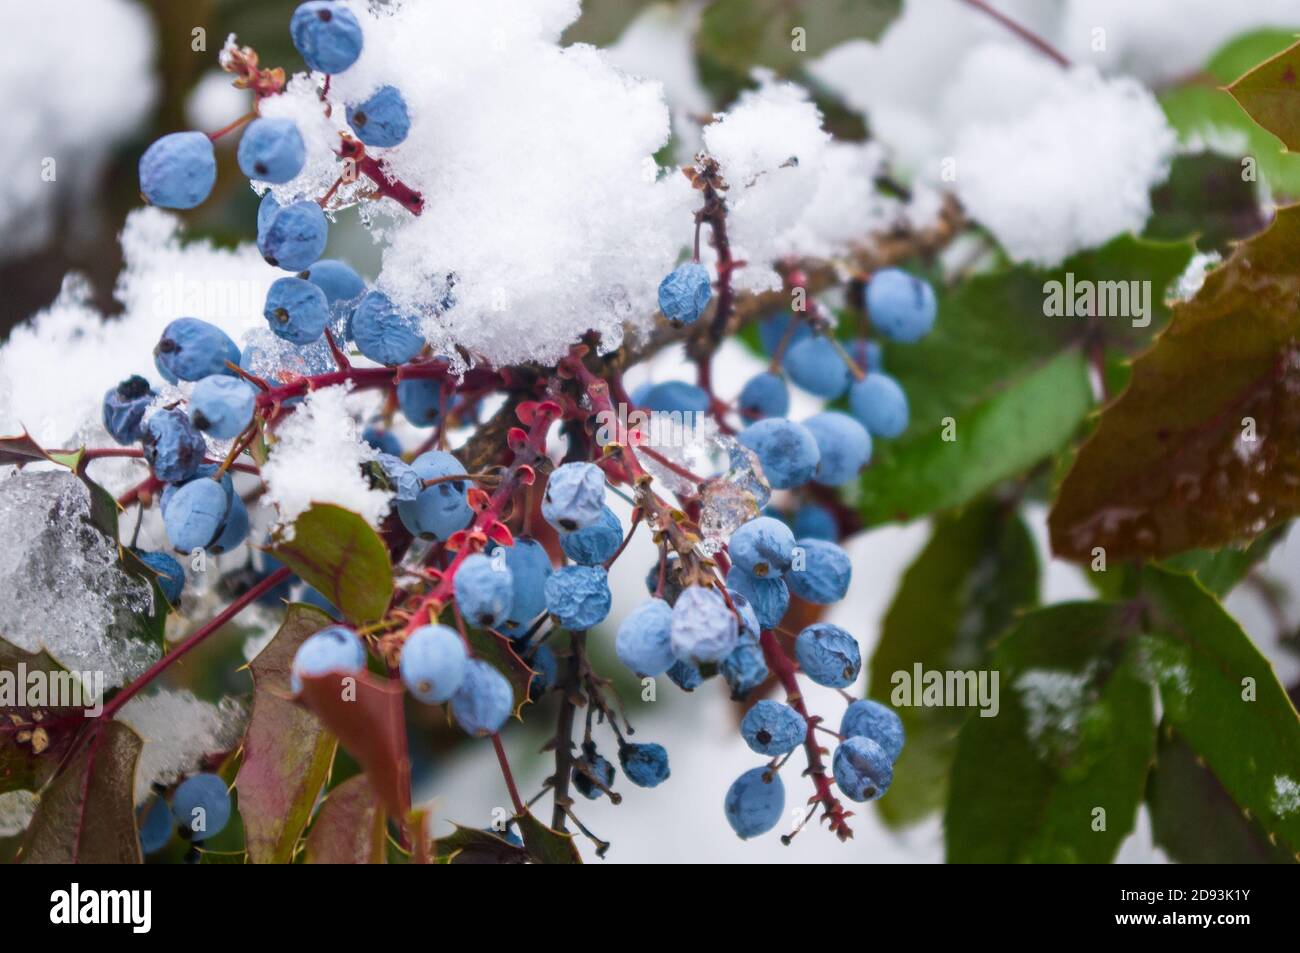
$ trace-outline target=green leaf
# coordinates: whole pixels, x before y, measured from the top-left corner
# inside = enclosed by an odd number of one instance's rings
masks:
[[[1247,539],[1300,511],[1300,411],[1293,394],[1298,380],[1300,318],[1300,206],[1281,209],[1268,231],[1239,245],[1227,263],[1210,273],[1196,297],[1176,307],[1174,319],[1152,348],[1134,362],[1130,387],[1104,410],[1060,488],[1050,521],[1053,550],[1067,558],[1091,560],[1094,547],[1103,547],[1109,560],[1168,556],[1193,548],[1217,548]]]
[[[1300,42],[1295,44],[1256,66],[1229,86],[1228,91],[1257,123],[1274,135],[1292,152],[1300,151]]]
[[[493,832],[456,825],[452,834],[438,840],[435,846],[435,856],[441,861],[453,864],[513,864],[526,863],[529,859],[528,851],[509,842]]]
[[[59,693],[63,699],[73,698],[76,685],[80,684],[75,674],[69,673],[45,652],[31,654],[0,638],[0,717],[6,730],[0,731],[0,794],[16,790],[39,791],[53,776],[58,766],[83,730],[91,725],[91,721],[82,717],[83,708],[25,704],[20,706],[19,701],[40,701],[22,690],[31,686],[30,676],[36,672],[52,690],[58,682],[63,682],[68,694]],[[83,701],[90,702],[94,700],[83,695]]]
[[[1262,230],[1268,222],[1259,206],[1254,183],[1244,180],[1240,163],[1237,159],[1213,153],[1176,156],[1167,181],[1151,193],[1152,214],[1143,233],[1148,238],[1173,240],[1195,237],[1199,248],[1227,253],[1231,242],[1245,238]]]
[[[251,715],[243,740],[243,756],[235,783],[244,824],[248,857],[252,863],[291,863],[300,838],[309,821],[316,799],[328,778],[337,740],[323,729],[319,720],[290,699],[289,670],[298,647],[312,634],[332,623],[328,615],[315,607],[291,603],[279,631],[250,664],[254,686]]]
[[[576,848],[572,834],[558,832],[545,825],[529,812],[516,815],[515,819],[528,852],[534,862],[542,864],[581,864],[582,860]]]
[[[380,802],[365,775],[356,775],[329,792],[307,838],[305,849],[306,862],[312,864],[380,864],[386,862],[386,819]]]
[[[1170,558],[1162,563],[1165,568],[1179,572],[1194,574],[1206,588],[1217,597],[1223,598],[1260,562],[1265,559],[1273,548],[1286,534],[1287,526],[1280,525],[1264,533],[1248,545],[1243,547],[1230,546],[1216,551],[1204,550],[1192,550]]]
[[[994,717],[971,716],[960,731],[945,822],[948,861],[953,862],[1109,862],[1133,825],[1156,744],[1152,692],[1143,677],[1130,636],[1134,617],[1125,607],[1100,603],[1068,603],[1030,612],[998,645],[992,662],[1000,677],[1001,711]]]
[[[133,799],[135,768],[143,743],[138,735],[123,723],[112,721],[101,724],[87,735],[42,794],[27,832],[22,858],[25,863],[140,864],[141,856]]]
[[[272,550],[272,554],[323,595],[352,622],[362,624],[378,620],[385,614],[391,598],[393,586],[391,561],[387,549],[378,534],[357,514],[332,504],[315,504],[294,522],[292,539],[279,542]]]
[[[1184,740],[1243,811],[1248,811],[1270,838],[1292,854],[1300,853],[1300,719],[1270,666],[1238,624],[1195,579],[1150,567],[1143,574],[1141,592],[1150,612],[1149,633],[1140,640],[1143,666],[1159,688],[1164,720]]]
[[[974,670],[986,667],[989,642],[1011,624],[1015,615],[1037,603],[1039,568],[1034,542],[1018,513],[995,503],[980,503],[955,516],[939,520],[926,547],[906,573],[883,622],[881,638],[871,659],[868,696],[889,703],[897,672],[914,677],[916,665],[925,671]],[[903,722],[907,742],[895,766],[890,795],[877,803],[882,816],[893,827],[917,821],[943,805],[958,730],[972,708],[916,707],[906,703],[893,706]]]

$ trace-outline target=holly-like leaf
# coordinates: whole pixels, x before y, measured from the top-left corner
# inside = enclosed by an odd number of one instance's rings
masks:
[[[1177,307],[1173,321],[1151,349],[1134,362],[1130,387],[1105,409],[1062,484],[1049,522],[1055,552],[1077,560],[1093,559],[1095,546],[1103,548],[1110,560],[1167,556],[1194,548],[1215,548],[1252,538],[1267,527],[1300,512],[1300,406],[1294,396],[1300,374],[1300,206],[1281,209],[1268,231],[1238,246],[1229,260],[1209,275],[1197,296]]]
[[[380,864],[386,862],[386,820],[383,807],[365,775],[357,775],[340,784],[328,794],[306,840],[305,857],[307,864]]]
[[[1274,135],[1292,152],[1300,151],[1300,41],[1253,68],[1230,85],[1228,91],[1257,123]]]
[[[529,855],[534,863],[547,864],[581,864],[582,860],[577,850],[572,834],[558,832],[545,825],[528,811],[515,818]]]
[[[528,862],[529,854],[526,849],[515,845],[493,832],[456,825],[454,833],[436,841],[436,855],[439,860],[453,864],[519,864]]]
[[[1109,862],[1134,823],[1155,746],[1152,690],[1144,678],[1133,642],[1135,615],[1127,607],[1098,603],[1067,603],[1030,612],[998,644],[992,663],[1000,678],[1000,710],[994,717],[969,716],[961,730],[952,772],[945,827],[949,862]]]
[[[279,631],[250,664],[254,687],[251,714],[243,742],[243,757],[236,780],[249,860],[254,863],[290,863],[300,838],[309,821],[316,799],[328,778],[337,740],[322,727],[320,720],[290,699],[289,672],[296,650],[308,636],[332,623],[330,617],[313,606],[290,604]]]
[[[1259,206],[1256,183],[1243,178],[1241,163],[1234,157],[1209,152],[1177,156],[1173,161],[1169,178],[1151,194],[1152,212],[1144,233],[1149,238],[1175,240],[1194,237],[1200,249],[1225,252],[1231,242],[1245,238],[1262,230],[1268,222]]]
[[[883,622],[880,641],[871,660],[868,696],[889,704],[901,674],[917,681],[917,667],[922,671],[972,671],[986,668],[990,642],[1011,624],[1016,614],[1033,606],[1038,600],[1039,567],[1034,542],[1017,512],[995,502],[975,504],[960,515],[939,520],[928,544],[905,574]],[[974,717],[977,698],[968,699],[968,707],[913,707],[910,691],[894,709],[903,721],[906,743],[895,767],[890,795],[877,803],[882,817],[893,827],[918,821],[944,804],[957,733],[966,717]]]
[[[391,598],[393,586],[391,560],[382,539],[358,514],[331,504],[315,504],[294,522],[292,539],[279,541],[272,550],[273,555],[324,596],[352,622],[361,624],[378,620],[385,614]]]
[[[39,700],[28,696],[21,699],[28,704],[18,705],[19,698],[6,699],[0,714],[0,793],[17,790],[38,791],[52,778],[58,766],[80,734],[92,722],[81,717],[84,709],[73,707],[54,707],[30,702]],[[15,692],[29,685],[29,676],[37,672],[52,689],[61,682],[60,699],[73,698],[78,681],[76,675],[66,671],[45,652],[31,654],[0,638],[0,670]],[[83,693],[83,700],[87,703],[94,701]]]
[[[141,854],[133,800],[135,769],[142,745],[140,737],[125,724],[110,720],[89,733],[42,794],[28,829],[21,859],[29,863],[60,863],[107,864],[140,863]]]
[[[467,633],[467,638],[474,655],[490,664],[504,676],[510,684],[514,695],[514,713],[517,717],[521,709],[528,700],[528,691],[533,672],[515,652],[511,640],[488,630],[470,629]]]

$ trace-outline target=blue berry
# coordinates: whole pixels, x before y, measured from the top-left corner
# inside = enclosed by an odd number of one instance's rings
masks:
[[[785,576],[787,584],[793,593],[806,601],[821,605],[830,605],[844,598],[848,590],[852,573],[852,563],[842,548],[833,542],[806,538],[799,540],[792,566]]]
[[[758,331],[761,345],[766,353],[770,356],[774,356],[788,330],[790,321],[798,320],[798,324],[792,333],[787,349],[794,344],[811,336],[812,332],[807,323],[796,318],[791,313],[782,313],[767,319],[760,324]]]
[[[870,436],[859,422],[846,414],[836,411],[825,411],[809,418],[802,423],[812,435],[819,450],[819,461],[813,478],[817,483],[828,486],[840,486],[854,479],[871,458],[872,444]]]
[[[382,453],[395,457],[400,457],[402,450],[401,442],[392,431],[382,430],[375,426],[368,426],[363,431],[362,438],[366,443]]]
[[[666,672],[669,679],[681,689],[688,692],[692,691],[703,683],[703,676],[698,667],[690,663],[682,661],[677,661]]]
[[[807,338],[790,347],[784,356],[783,365],[786,372],[794,383],[810,393],[829,399],[838,398],[850,384],[851,373],[841,354],[827,337],[819,335]]]
[[[526,660],[534,673],[529,684],[529,697],[534,700],[538,699],[546,692],[551,690],[558,683],[558,662],[554,654],[548,646],[541,644],[536,646]]]
[[[832,760],[832,770],[837,784],[846,797],[857,802],[876,800],[884,795],[892,782],[893,775],[892,762],[888,754],[879,744],[867,737],[854,736],[848,738],[837,747]]]
[[[858,339],[852,342],[850,352],[858,363],[869,372],[884,372],[884,359],[883,350],[879,344],[875,341],[863,339]]]
[[[630,743],[619,746],[619,759],[625,774],[630,781],[640,787],[651,788],[656,787],[670,776],[668,756],[665,748],[659,744],[649,743]]]
[[[339,621],[343,615],[336,606],[326,597],[313,587],[305,586],[299,598],[299,602],[318,608],[332,618]]]
[[[756,423],[744,430],[738,437],[740,443],[755,453],[769,485],[775,489],[790,489],[807,483],[816,471],[820,456],[817,441],[807,428],[795,422],[780,418],[767,418]]]
[[[188,408],[190,420],[199,430],[204,431],[219,439],[231,439],[242,433],[252,421],[256,402],[256,394],[252,386],[242,379],[226,375],[211,375],[198,382],[191,393]]]
[[[493,628],[506,618],[513,601],[513,579],[512,574],[504,558],[492,558],[480,552],[467,557],[460,565],[452,579],[456,601],[462,615],[469,623],[482,628]]]
[[[610,610],[611,600],[607,574],[603,568],[572,565],[555,570],[546,580],[545,591],[547,610],[558,619],[561,625],[570,630],[584,630],[592,628],[605,619]]]
[[[905,737],[902,721],[892,708],[872,700],[856,700],[847,707],[841,722],[840,733],[845,739],[859,736],[871,739],[885,751],[891,761],[895,761],[903,749]]]
[[[412,467],[404,462],[400,457],[381,451],[376,458],[394,493],[394,500],[398,503],[412,503],[417,500],[423,489],[423,480]]]
[[[305,162],[306,150],[301,134],[293,121],[285,118],[259,118],[250,123],[241,139],[237,152],[237,161],[242,172],[250,179],[278,184],[289,182],[299,174]]]
[[[724,808],[728,822],[737,835],[744,840],[767,832],[776,826],[784,813],[784,789],[779,775],[762,767],[749,769],[732,783],[725,797]]]
[[[165,599],[173,606],[177,605],[184,588],[186,579],[183,568],[171,555],[160,551],[149,551],[134,549],[134,554],[142,563],[157,574],[157,581]]]
[[[179,380],[196,381],[214,374],[233,374],[226,363],[240,364],[240,352],[238,346],[224,331],[205,321],[189,317],[183,317],[168,323],[154,349],[155,363],[169,382],[175,383]]]
[[[746,425],[761,419],[771,417],[783,417],[788,413],[790,401],[789,391],[784,378],[779,374],[768,371],[757,374],[746,383],[737,400],[738,410]]]
[[[645,580],[647,591],[650,595],[654,596],[658,594],[668,601],[670,605],[675,602],[683,588],[678,570],[680,561],[676,553],[669,553],[662,565],[658,559],[652,564],[646,574]],[[661,574],[663,579],[663,592],[659,593],[659,585]]]
[[[230,819],[231,803],[226,784],[218,775],[207,773],[190,776],[178,786],[173,796],[172,813],[178,824],[190,831],[194,840],[203,840],[216,835],[224,828]]]
[[[659,675],[673,667],[675,660],[671,643],[672,609],[663,599],[652,598],[640,604],[625,616],[619,626],[615,642],[615,651],[621,662],[637,675],[643,677]]]
[[[832,688],[844,688],[852,684],[858,676],[861,666],[861,657],[858,642],[847,632],[838,626],[828,623],[816,623],[801,630],[795,642],[795,656],[802,670],[817,684]]]
[[[219,554],[231,551],[244,542],[248,535],[250,527],[249,517],[246,506],[240,497],[234,496],[231,500],[227,515],[217,537],[208,547],[209,552]]]
[[[340,324],[347,321],[366,292],[365,282],[353,268],[344,262],[332,259],[323,259],[316,262],[298,276],[319,287],[325,295],[330,311],[332,321]]]
[[[745,715],[741,722],[741,734],[751,749],[759,754],[776,757],[788,754],[804,741],[807,735],[807,720],[790,706],[770,699],[763,699],[754,704]]]
[[[136,442],[140,437],[143,416],[156,394],[146,379],[134,374],[105,393],[102,408],[104,427],[118,444],[126,445]]]
[[[279,608],[291,598],[294,579],[290,576],[258,597],[257,602],[261,605],[271,608]],[[258,566],[255,571],[257,580],[261,581],[284,565],[280,561],[266,552],[258,552]],[[269,541],[265,541],[263,545],[269,545]]]
[[[795,541],[794,535],[786,524],[772,517],[760,516],[743,524],[732,533],[728,545],[728,552],[734,565],[756,577],[762,578],[782,573],[789,568]]]
[[[671,644],[674,655],[680,660],[696,664],[723,661],[735,648],[739,638],[739,626],[736,616],[716,589],[691,585],[682,592],[673,608],[671,631]]]
[[[735,589],[729,589],[728,593],[733,607],[736,611],[742,641],[746,639],[757,641],[761,633],[762,627],[755,609],[746,596]]]
[[[594,525],[602,519],[605,508],[605,479],[603,471],[596,465],[589,463],[566,463],[555,469],[549,476],[541,508],[542,515],[554,528],[563,533],[572,532]]]
[[[332,673],[355,676],[366,668],[366,648],[354,632],[345,626],[333,625],[316,632],[302,643],[295,654],[290,671],[290,687],[294,694],[302,692],[302,677],[317,677]]]
[[[156,478],[165,482],[183,481],[195,475],[206,454],[206,444],[201,434],[195,429],[186,415],[178,409],[172,408],[159,411],[147,420],[142,429],[141,439],[144,457],[151,467]]]
[[[340,73],[355,63],[363,47],[363,32],[354,14],[344,6],[322,0],[314,0],[301,4],[294,12],[290,22],[290,32],[293,43],[311,70],[328,74]]]
[[[155,796],[137,812],[141,849],[144,854],[153,853],[163,848],[170,839],[174,824],[171,810],[162,797]]]
[[[177,209],[191,209],[202,203],[210,194],[216,179],[216,163],[212,141],[203,132],[189,131],[168,134],[153,142],[141,157],[139,163],[140,191],[149,203],[162,208]]]
[[[743,700],[767,679],[769,672],[761,646],[755,634],[746,631],[742,635],[736,647],[722,662],[718,668],[730,689],[732,699],[738,701]]]
[[[327,218],[319,205],[310,201],[298,201],[282,207],[269,215],[264,228],[259,228],[257,245],[265,260],[270,264],[288,271],[301,272],[319,259],[327,243],[329,227]]]
[[[195,474],[186,480],[167,484],[162,491],[159,501],[159,509],[165,513],[177,491],[183,486],[194,480],[202,479],[215,477],[219,469],[218,463],[205,463],[200,465]],[[233,499],[234,495],[233,481],[229,471],[223,473],[218,481],[225,494],[228,503]]]
[[[346,109],[347,122],[361,141],[370,146],[384,148],[396,146],[406,139],[410,129],[410,119],[406,103],[399,90],[390,85],[384,85],[368,98],[359,104],[349,104]]]
[[[792,527],[795,536],[800,539],[808,538],[836,542],[839,537],[838,523],[832,511],[826,507],[816,503],[805,503],[795,515]]]
[[[468,659],[463,641],[456,631],[444,625],[425,625],[413,631],[402,647],[399,669],[403,683],[414,697],[427,704],[445,703],[453,696],[462,683]]]
[[[514,707],[513,693],[510,685],[504,676],[489,664],[481,659],[472,658],[467,661],[461,685],[450,701],[453,716],[462,729],[472,736],[484,736],[496,733],[509,717]]]
[[[712,295],[711,281],[708,270],[696,261],[680,265],[664,278],[658,289],[658,302],[661,311],[667,319],[677,324],[691,324],[699,318],[707,306]]]
[[[899,269],[887,268],[874,274],[867,286],[866,301],[872,324],[887,338],[901,342],[915,342],[930,332],[936,318],[937,306],[933,289],[929,284]]]
[[[587,799],[594,800],[604,795],[605,789],[611,787],[615,776],[614,768],[604,757],[592,752],[587,752],[575,763],[572,774],[574,788]],[[592,777],[599,778],[599,785]]]
[[[546,609],[545,585],[553,570],[549,556],[543,546],[535,539],[528,537],[515,538],[514,545],[504,548],[505,560],[513,579],[513,600],[506,620],[500,627],[504,633],[516,637],[524,635],[531,622]]]
[[[272,191],[268,190],[263,195],[259,203],[256,222],[257,232],[259,237],[267,230],[273,217],[282,207],[274,197]]]
[[[419,427],[431,427],[436,425],[440,419],[443,396],[440,381],[426,378],[413,378],[402,380],[397,387],[397,396],[399,407],[412,425]]]
[[[901,386],[891,377],[879,372],[869,374],[863,379],[852,384],[849,394],[849,406],[853,415],[872,435],[889,439],[898,437],[907,430],[909,419],[909,408],[906,395]]]
[[[456,480],[436,484],[422,489],[414,501],[398,501],[399,518],[413,535],[443,540],[469,525],[474,515],[467,502],[467,481]],[[449,476],[464,476],[466,472],[460,461],[445,451],[432,450],[420,455],[412,462],[411,467],[422,481]]]
[[[377,290],[365,295],[354,311],[351,322],[352,335],[358,347],[365,356],[379,363],[391,366],[405,363],[418,355],[425,345],[418,318],[399,313],[388,296]]]
[[[313,343],[321,338],[330,319],[330,311],[324,292],[314,284],[297,277],[282,277],[272,283],[268,291],[262,313],[274,335],[292,343],[301,345]]]
[[[779,625],[789,606],[790,595],[786,582],[780,577],[758,578],[740,569],[733,569],[728,576],[728,583],[730,587],[744,596],[752,607],[762,628],[769,629]]]
[[[708,393],[698,386],[681,381],[666,381],[638,390],[639,399],[635,403],[644,410],[668,413],[706,413],[711,405]]]
[[[593,566],[601,565],[611,558],[617,551],[623,540],[623,528],[616,514],[606,505],[599,521],[582,529],[569,533],[560,533],[561,547],[568,558],[579,564]]]

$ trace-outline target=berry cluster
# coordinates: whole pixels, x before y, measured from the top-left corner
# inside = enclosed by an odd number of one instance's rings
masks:
[[[141,847],[144,854],[154,853],[166,846],[175,830],[192,846],[186,856],[187,862],[197,862],[199,855],[195,847],[224,830],[231,818],[232,806],[226,783],[217,774],[199,773],[186,778],[172,791],[170,807],[166,799],[166,789],[156,785],[153,795],[137,812]]]

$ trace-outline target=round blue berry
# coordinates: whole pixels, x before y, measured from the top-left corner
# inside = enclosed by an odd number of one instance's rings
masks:
[[[454,573],[453,584],[456,600],[462,616],[471,624],[484,628],[493,628],[506,618],[513,601],[513,576],[504,557],[493,558],[480,552],[466,558]]]
[[[658,290],[658,302],[661,311],[667,319],[677,324],[691,324],[699,318],[707,306],[712,295],[711,280],[707,268],[697,262],[690,262],[680,265],[661,281]]]
[[[736,611],[740,629],[740,636],[742,641],[747,639],[757,642],[760,635],[762,627],[755,609],[746,596],[735,589],[727,589],[733,607]]]
[[[313,343],[321,338],[330,319],[329,307],[323,291],[314,284],[297,277],[282,277],[272,283],[268,291],[264,306],[263,314],[272,332],[277,336],[292,343],[301,345]]]
[[[798,321],[795,328],[791,333],[787,348],[800,341],[811,336],[812,332],[807,323],[797,319],[790,312],[776,315],[760,323],[758,332],[762,349],[770,356],[775,356],[777,350],[786,336],[791,321]]]
[[[619,759],[625,774],[632,783],[640,787],[651,788],[656,787],[670,776],[667,751],[663,746],[653,743],[629,743],[620,746]]]
[[[605,475],[599,467],[590,463],[566,463],[555,469],[549,476],[541,508],[542,516],[559,532],[568,533],[594,525],[602,519],[605,508]]]
[[[364,101],[346,106],[346,121],[361,141],[369,146],[384,148],[396,146],[406,139],[410,129],[410,119],[406,103],[399,90],[390,85],[384,85]]]
[[[170,839],[174,824],[171,810],[162,797],[155,796],[137,812],[141,849],[144,854],[154,853],[164,847]]]
[[[830,509],[819,504],[805,503],[795,515],[792,528],[796,538],[802,539],[806,538],[830,541],[837,541],[839,537],[838,522]]]
[[[778,824],[784,812],[784,789],[779,775],[763,767],[748,770],[734,781],[726,794],[724,808],[728,822],[737,835],[744,840],[767,832]]]
[[[366,443],[382,453],[399,458],[403,450],[399,439],[392,431],[382,430],[375,426],[368,426],[363,431],[362,438]]]
[[[831,688],[844,688],[852,684],[858,676],[861,666],[861,657],[858,643],[848,632],[838,626],[828,623],[816,623],[801,630],[795,642],[795,656],[802,670],[816,683]]]
[[[366,292],[365,282],[353,268],[344,262],[332,259],[323,259],[316,262],[298,276],[319,287],[325,295],[333,322],[341,324],[350,318],[357,304]]]
[[[836,411],[824,411],[805,420],[802,425],[812,434],[818,448],[819,460],[813,478],[817,483],[828,486],[840,486],[854,479],[871,458],[872,444],[870,436],[859,422],[846,414]]]
[[[567,557],[577,564],[593,566],[601,565],[611,558],[617,551],[623,540],[623,528],[616,514],[606,505],[599,521],[582,529],[569,533],[560,533],[561,546]]]
[[[682,381],[666,381],[656,384],[650,385],[643,390],[638,390],[639,399],[635,403],[644,410],[666,413],[706,413],[711,405],[708,393],[698,386]]]
[[[183,481],[195,475],[206,454],[206,444],[201,434],[195,429],[186,415],[177,408],[159,410],[147,420],[142,429],[141,439],[144,458],[149,463],[156,478],[165,482]]]
[[[242,433],[252,421],[256,402],[256,394],[252,386],[242,379],[226,375],[210,375],[197,383],[190,395],[188,411],[191,422],[200,430],[206,432],[219,439],[232,439]]]
[[[279,208],[269,215],[264,228],[259,228],[257,245],[265,260],[270,264],[288,271],[301,272],[319,259],[327,243],[329,229],[328,220],[319,205],[310,201],[298,201]]]
[[[332,602],[315,588],[308,586],[304,586],[298,600],[305,604],[318,608],[332,618],[339,621],[343,615]]]
[[[752,607],[762,628],[770,629],[779,625],[789,606],[790,595],[787,585],[783,578],[776,576],[761,578],[753,576],[740,569],[733,569],[728,576],[728,583],[730,587],[744,596]]]
[[[400,314],[389,297],[378,291],[371,291],[362,298],[352,316],[351,323],[352,336],[361,352],[370,359],[389,366],[405,363],[418,355],[425,345],[417,317]]]
[[[123,445],[132,444],[140,438],[142,417],[156,395],[146,378],[134,374],[106,392],[103,399],[102,412],[104,427],[116,442]]]
[[[165,599],[173,606],[177,605],[184,588],[186,578],[182,566],[169,554],[159,551],[148,551],[136,549],[132,552],[146,566],[156,574],[157,581]]]
[[[740,443],[754,452],[758,459],[768,483],[773,489],[790,489],[807,483],[816,471],[820,456],[817,442],[807,428],[795,422],[780,418],[768,418],[757,422],[743,431],[738,438]]]
[[[849,392],[849,406],[853,415],[872,435],[889,439],[898,437],[907,430],[909,419],[909,408],[906,395],[901,386],[891,377],[879,372],[868,374],[864,379],[853,384]]]
[[[240,364],[240,350],[233,340],[221,329],[205,321],[190,317],[182,317],[171,322],[167,325],[154,349],[155,363],[171,384],[179,380],[196,381],[214,374],[234,374],[226,363]]]
[[[249,517],[246,506],[240,497],[234,496],[231,500],[227,515],[217,537],[208,547],[209,552],[219,554],[231,551],[244,542],[248,535],[250,527]]]
[[[571,565],[556,570],[547,578],[544,589],[546,598],[547,611],[558,619],[561,625],[570,630],[584,630],[592,628],[605,619],[610,610],[611,598],[607,574],[603,568]]]
[[[761,646],[756,637],[746,632],[741,638],[737,646],[720,664],[719,670],[730,689],[732,699],[738,701],[744,699],[767,679],[769,672]]]
[[[848,367],[839,351],[827,337],[819,335],[807,338],[790,347],[784,356],[783,365],[786,372],[794,383],[810,393],[829,399],[839,397],[849,385],[851,375]]]
[[[619,626],[615,642],[615,651],[620,661],[637,675],[643,677],[660,675],[672,667],[675,660],[671,643],[672,609],[663,599],[652,598],[640,604],[625,616]]]
[[[299,174],[305,162],[306,150],[301,134],[293,121],[285,118],[259,118],[250,123],[242,137],[237,152],[237,161],[242,172],[250,179],[278,184],[289,182]]]
[[[290,671],[290,687],[294,694],[302,692],[302,677],[317,677],[332,673],[355,676],[366,668],[366,650],[364,645],[352,630],[342,625],[333,625],[316,632],[302,643],[295,654]]]
[[[441,408],[443,399],[441,383],[437,380],[426,378],[403,379],[396,388],[399,407],[412,425],[419,427],[431,427],[437,424],[441,416]]]
[[[883,348],[875,341],[864,339],[855,339],[850,346],[850,352],[859,365],[870,372],[883,372],[884,368]]]
[[[194,480],[215,478],[220,466],[215,463],[205,463],[200,465],[195,474],[186,480],[167,484],[162,491],[159,501],[161,511],[165,512],[175,494],[181,487]],[[224,491],[228,502],[234,498],[234,490],[233,481],[229,471],[222,473],[218,482]]]
[[[358,58],[363,46],[363,32],[355,16],[347,7],[323,0],[301,3],[290,20],[290,32],[293,43],[311,70],[328,74],[339,73],[349,68]]]
[[[511,714],[514,704],[513,692],[507,679],[487,662],[476,658],[472,658],[467,661],[461,685],[451,699],[451,709],[453,716],[462,729],[472,736],[484,736],[496,733]]]
[[[776,757],[788,754],[804,741],[807,735],[807,720],[790,706],[770,699],[763,699],[754,704],[745,715],[741,722],[741,734],[751,749],[759,754]]]
[[[915,342],[929,333],[935,321],[937,308],[934,291],[930,284],[896,268],[886,268],[874,274],[867,286],[866,302],[872,324],[887,338],[901,342]]]
[[[462,683],[468,659],[463,640],[455,630],[443,625],[425,625],[412,632],[402,647],[399,669],[402,680],[409,692],[419,700],[427,704],[446,702],[453,696]]]
[[[788,413],[790,401],[789,391],[784,378],[779,374],[768,371],[757,374],[745,384],[737,400],[737,404],[740,415],[747,425],[764,418],[773,417],[783,417]]]
[[[830,605],[844,598],[848,590],[852,573],[851,561],[842,548],[833,542],[808,538],[799,539],[791,567],[785,575],[786,582],[792,592],[806,601],[821,605]]]
[[[856,700],[847,707],[841,722],[840,733],[843,738],[866,737],[878,744],[886,753],[891,761],[895,761],[903,749],[905,737],[902,721],[894,709],[873,700]]]
[[[189,131],[168,134],[155,141],[140,158],[139,167],[140,191],[149,203],[162,208],[177,209],[191,209],[202,203],[210,194],[216,179],[216,164],[213,146],[208,136],[201,132]]]
[[[846,739],[837,747],[832,760],[832,770],[837,784],[846,797],[857,802],[876,800],[884,795],[892,782],[893,774],[892,762],[888,754],[879,744],[867,737],[855,736]]]
[[[400,457],[381,451],[376,458],[394,493],[394,500],[399,503],[416,501],[423,488],[423,480],[410,465],[406,464]]]
[[[398,513],[403,524],[413,535],[443,540],[469,525],[474,515],[467,502],[468,480],[451,480],[422,488],[414,501],[398,501]],[[448,452],[432,450],[418,456],[410,465],[422,481],[454,476],[463,476],[467,473],[459,460]]]
[[[594,800],[604,795],[605,789],[611,787],[615,776],[614,767],[603,757],[593,751],[585,753],[575,764],[572,770],[573,787],[587,799]]]
[[[743,524],[732,533],[728,543],[728,552],[734,565],[754,576],[762,578],[779,574],[788,569],[795,543],[794,535],[787,525],[774,517],[760,516]]]
[[[231,812],[231,802],[225,782],[216,774],[202,773],[189,777],[178,786],[173,796],[172,811],[177,823],[190,831],[192,840],[203,840],[219,833],[229,821]]]
[[[739,638],[739,625],[735,614],[716,589],[699,586],[690,586],[683,590],[673,608],[671,631],[671,642],[673,653],[678,659],[696,664],[722,661],[735,649]]]
[[[514,545],[504,548],[505,560],[512,574],[513,582],[513,600],[506,620],[500,627],[505,634],[517,637],[524,635],[531,622],[546,609],[545,585],[553,570],[549,556],[543,546],[535,539],[528,537],[515,538]]]
[[[668,678],[681,689],[688,692],[692,691],[703,683],[703,676],[698,667],[690,663],[678,660],[666,672]]]
[[[529,695],[530,699],[536,700],[556,685],[558,681],[558,662],[554,654],[548,646],[541,644],[536,646],[526,660],[529,666],[534,673],[529,683]]]
[[[282,207],[269,189],[262,196],[258,208],[256,223],[259,238],[269,227],[272,218]]]

